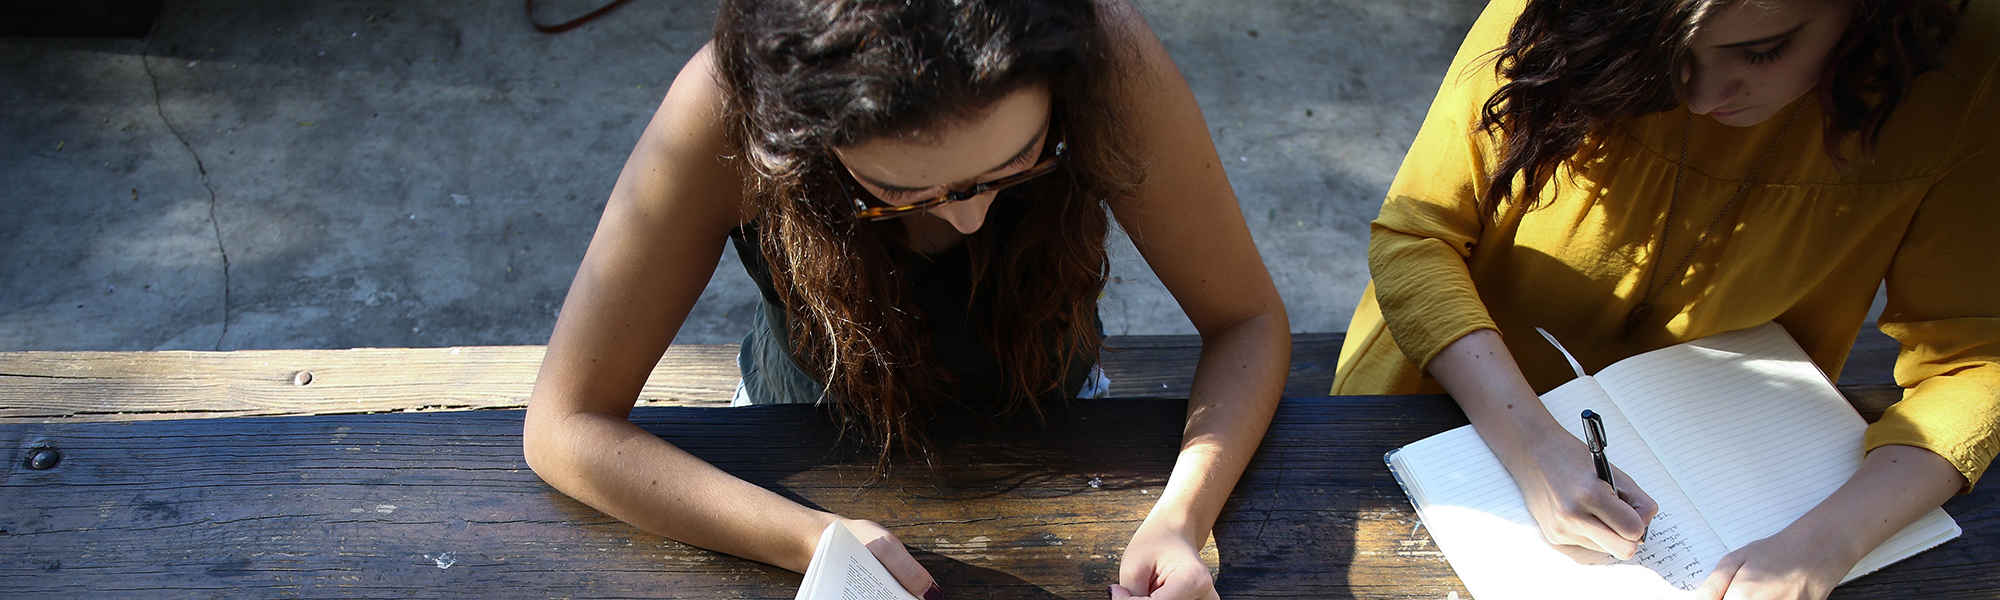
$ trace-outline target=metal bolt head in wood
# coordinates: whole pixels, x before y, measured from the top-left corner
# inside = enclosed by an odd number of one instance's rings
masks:
[[[30,470],[46,470],[54,468],[61,460],[60,452],[54,448],[43,446],[30,449],[24,465]]]

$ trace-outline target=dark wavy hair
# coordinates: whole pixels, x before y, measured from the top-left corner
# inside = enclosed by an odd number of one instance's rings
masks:
[[[1499,141],[1499,163],[1481,206],[1490,221],[1521,179],[1524,199],[1531,204],[1565,160],[1590,157],[1602,149],[1612,126],[1623,120],[1671,109],[1682,104],[1683,85],[1675,75],[1689,58],[1691,43],[1705,19],[1738,0],[1529,0],[1493,61],[1495,70],[1506,82],[1484,103],[1479,128]],[[1854,0],[1858,5],[1854,20],[1829,57],[1815,92],[1825,117],[1825,150],[1839,166],[1848,164],[1840,146],[1853,137],[1864,157],[1872,151],[1884,126],[1919,74],[1942,67],[1946,48],[1967,0]]]
[[[1068,141],[1069,158],[1059,171],[1000,193],[982,229],[965,239],[972,269],[967,328],[1000,360],[1010,389],[1006,410],[1040,411],[1038,400],[1057,395],[1074,360],[1094,360],[1101,348],[1095,307],[1107,270],[1108,202],[1134,189],[1140,173],[1108,102],[1117,58],[1091,0],[722,0],[713,36],[720,78],[727,95],[726,131],[742,162],[762,233],[760,249],[786,314],[794,358],[824,383],[840,416],[880,449],[877,469],[885,469],[893,449],[930,451],[920,423],[958,386],[932,357],[923,315],[913,303],[898,266],[918,259],[898,223],[858,220],[833,149],[889,136],[928,136],[948,123],[983,114],[998,99],[1029,85],[1045,85],[1052,95],[1052,133]]]

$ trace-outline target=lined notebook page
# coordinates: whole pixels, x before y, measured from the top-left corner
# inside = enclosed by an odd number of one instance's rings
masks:
[[[1658,503],[1660,511],[1651,525],[1646,542],[1631,562],[1646,566],[1677,587],[1690,590],[1698,587],[1728,550],[1619,409],[1591,377],[1579,377],[1542,396],[1541,400],[1552,416],[1580,441],[1585,439],[1581,417],[1582,411],[1587,409],[1600,413],[1605,429],[1607,459],[1636,482],[1638,486]]]
[[[1737,548],[1780,531],[1836,490],[1859,468],[1862,457],[1862,437],[1866,424],[1779,324],[1769,323],[1631,357],[1599,372],[1595,378],[1612,397],[1618,398],[1622,410],[1727,547]]]
[[[1426,528],[1474,597],[1483,600],[1601,599],[1607,590],[1618,590],[1618,597],[1640,599],[1693,597],[1644,565],[1616,563],[1610,556],[1569,547],[1570,553],[1546,542],[1526,506],[1518,486],[1470,425],[1412,443],[1392,455],[1389,462],[1411,497]],[[1677,563],[1688,558],[1663,552],[1654,557],[1659,561]],[[1685,527],[1689,524],[1656,522],[1656,528]]]
[[[1842,579],[1843,583],[1867,574],[1921,551],[1927,550],[1961,535],[1963,529],[1941,508],[1936,508],[1893,536],[1861,559],[1853,569]]]

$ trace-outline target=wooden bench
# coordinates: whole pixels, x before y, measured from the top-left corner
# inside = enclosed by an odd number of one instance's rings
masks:
[[[353,597],[792,597],[797,574],[673,543],[616,521],[547,487],[521,461],[519,410],[383,412],[418,407],[518,407],[532,379],[536,349],[465,349],[131,354],[19,353],[0,355],[0,447],[12,452],[0,495],[0,597],[250,596]],[[877,520],[899,533],[954,598],[1102,598],[1128,538],[1160,491],[1180,440],[1184,399],[1132,398],[1072,403],[1044,422],[942,424],[945,472],[901,467],[885,481],[869,483],[869,461],[837,442],[837,430],[814,407],[709,408],[725,397],[729,348],[681,348],[664,360],[633,421],[730,472],[812,506]],[[1445,396],[1325,397],[1339,336],[1299,336],[1289,393],[1272,428],[1228,505],[1206,552],[1225,597],[1332,598],[1355,597],[1441,598],[1463,591],[1381,463],[1382,452],[1466,422]],[[1992,598],[2000,588],[2000,495],[1989,486],[1945,505],[1966,529],[1965,537],[1838,589],[1835,598]],[[1194,347],[1186,339],[1119,339],[1104,361],[1123,397],[1149,386],[1184,395]],[[1893,396],[1878,386],[1845,386],[1871,419]],[[61,453],[53,469],[30,470],[25,459],[38,443]],[[296,416],[221,419],[188,417],[255,414]],[[660,373],[687,374],[669,388]]]
[[[407,349],[267,350],[224,352],[0,352],[0,422],[136,420],[523,408],[544,351],[538,345]],[[1115,336],[1108,339],[1102,363],[1112,381],[1113,397],[1186,398],[1201,344],[1196,336]],[[640,397],[639,406],[725,406],[737,383],[736,344],[705,346],[673,346],[659,362]],[[1877,411],[1901,396],[1889,374],[1898,344],[1871,328],[1864,328],[1839,382],[1864,409]],[[1343,334],[1295,334],[1286,396],[1324,396],[1330,389]]]

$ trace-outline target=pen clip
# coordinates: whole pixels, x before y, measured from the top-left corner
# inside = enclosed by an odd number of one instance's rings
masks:
[[[1593,453],[1601,453],[1607,445],[1601,417],[1597,414],[1590,410],[1584,410],[1582,414],[1584,425],[1586,442]]]

